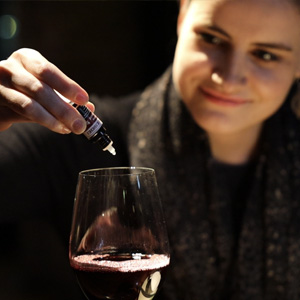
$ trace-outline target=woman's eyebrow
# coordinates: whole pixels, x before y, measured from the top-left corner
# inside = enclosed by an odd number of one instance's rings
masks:
[[[256,43],[253,45],[260,47],[266,48],[270,48],[276,50],[281,50],[291,52],[293,51],[292,47],[289,46],[282,43]]]
[[[215,25],[211,25],[207,26],[207,28],[213,31],[215,31],[225,36],[230,39],[231,39],[230,35],[222,29],[219,27]]]
[[[293,48],[283,43],[256,43],[253,45],[260,47],[266,48],[270,48],[276,50],[280,50],[290,52],[294,51],[293,50]],[[230,39],[231,39],[231,36],[225,31],[219,27],[215,25],[211,25],[207,26],[207,28],[213,31],[215,31],[225,36]]]

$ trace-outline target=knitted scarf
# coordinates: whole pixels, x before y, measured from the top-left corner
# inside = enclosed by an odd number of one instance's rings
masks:
[[[288,100],[275,115],[265,122],[264,129],[262,134],[260,151],[251,183],[245,198],[239,200],[246,202],[238,237],[236,238],[230,199],[221,178],[215,179],[210,174],[209,162],[211,157],[207,139],[203,130],[197,126],[176,93],[172,83],[171,68],[166,73],[143,93],[134,110],[129,133],[129,142],[132,165],[150,167],[155,169],[165,212],[171,248],[171,265],[168,277],[163,287],[163,299],[181,300],[230,299],[265,299],[300,299],[300,144],[300,129],[299,122],[291,111]]]

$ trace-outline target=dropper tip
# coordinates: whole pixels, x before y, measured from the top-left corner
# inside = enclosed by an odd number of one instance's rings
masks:
[[[114,147],[113,148],[112,143],[111,143],[103,150],[108,150],[111,154],[115,156],[116,155],[116,151]]]
[[[116,151],[113,147],[109,152],[113,155],[115,156],[116,155]]]

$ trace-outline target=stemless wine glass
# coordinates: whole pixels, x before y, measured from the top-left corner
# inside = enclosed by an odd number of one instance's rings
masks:
[[[163,277],[170,260],[167,233],[154,170],[149,168],[129,167],[122,168],[108,168],[89,170],[80,172],[76,192],[70,240],[69,253],[70,265],[74,270],[82,290],[88,299],[144,300],[153,298],[161,285]]]

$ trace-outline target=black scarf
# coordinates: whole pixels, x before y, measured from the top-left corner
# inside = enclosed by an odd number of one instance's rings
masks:
[[[240,200],[245,202],[245,209],[241,221],[240,234],[236,238],[230,199],[221,178],[214,179],[210,171],[210,152],[207,139],[203,130],[197,126],[176,93],[172,84],[171,68],[163,76],[143,93],[134,110],[129,137],[131,164],[137,166],[153,167],[156,172],[168,228],[171,247],[171,269],[164,287],[165,293],[164,299],[180,300],[231,299],[290,299],[300,299],[300,159],[300,126],[287,101],[277,113],[266,122],[261,139],[260,151],[247,197]]]

